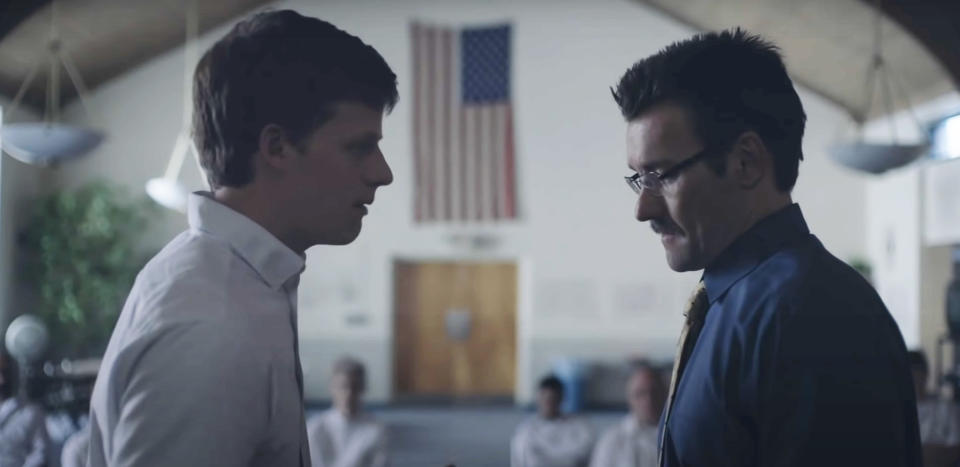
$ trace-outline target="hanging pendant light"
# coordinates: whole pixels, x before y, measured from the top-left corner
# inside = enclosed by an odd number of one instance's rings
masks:
[[[829,152],[837,162],[849,168],[873,174],[879,174],[895,168],[904,166],[914,161],[929,149],[929,144],[882,144],[858,142],[849,142],[847,143],[836,143],[830,146]]]
[[[177,179],[186,155],[192,145],[188,135],[180,134],[177,139],[166,170],[164,176],[150,179],[146,184],[145,189],[149,197],[162,206],[176,211],[185,212],[189,190]]]
[[[884,60],[881,47],[881,10],[879,0],[875,6],[874,49],[872,61],[867,74],[865,89],[866,94],[865,103],[862,113],[854,116],[857,128],[855,140],[835,143],[828,148],[829,154],[841,165],[859,171],[876,174],[911,163],[927,151],[929,147],[925,132],[914,113],[908,97],[902,87],[897,87],[911,117],[924,139],[918,143],[906,144],[899,141],[893,116],[894,83],[891,71]],[[864,121],[871,115],[872,102],[878,86],[883,96],[884,114],[890,121],[891,143],[865,142],[863,132]]]
[[[46,63],[48,67],[45,102],[44,121],[2,124],[2,149],[16,159],[28,164],[45,166],[80,157],[88,153],[100,144],[104,138],[104,133],[98,130],[59,122],[60,102],[60,71],[61,65],[76,89],[82,104],[87,111],[86,98],[87,92],[81,77],[68,54],[62,49],[59,37],[56,14],[56,0],[51,5],[51,38],[48,44]],[[14,112],[45,61],[41,61],[31,71],[22,84],[11,105],[10,116]]]
[[[163,176],[150,179],[144,187],[149,197],[162,206],[181,212],[186,212],[187,200],[190,192],[179,180],[179,176],[184,160],[189,152],[193,152],[193,157],[199,168],[199,162],[196,156],[197,152],[190,136],[190,123],[192,107],[191,96],[191,87],[192,81],[191,66],[197,62],[196,46],[199,25],[196,0],[189,0],[187,4],[185,35],[185,57],[183,83],[183,102],[182,125],[177,137],[165,172]]]
[[[38,122],[40,123],[21,123],[5,124],[2,130],[3,150],[12,157],[27,164],[46,166],[83,156],[99,145],[104,138],[104,134],[97,130],[58,123]]]

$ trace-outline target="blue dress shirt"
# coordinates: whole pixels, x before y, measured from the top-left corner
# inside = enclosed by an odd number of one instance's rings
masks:
[[[895,322],[872,287],[857,272],[830,254],[808,230],[799,207],[793,204],[760,221],[728,247],[705,271],[703,277],[710,304],[703,328],[678,385],[667,428],[661,427],[664,466],[740,467],[835,466],[921,466],[916,402],[904,342]]]

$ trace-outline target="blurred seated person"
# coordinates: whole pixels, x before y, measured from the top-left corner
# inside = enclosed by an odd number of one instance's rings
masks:
[[[562,414],[561,407],[564,391],[563,382],[551,375],[540,380],[537,398],[538,413],[525,421],[517,428],[511,443],[511,467],[584,467],[588,465],[594,441],[593,431],[588,422],[578,417]]]
[[[41,406],[30,400],[35,394],[35,381],[27,378],[19,379],[20,389],[15,396],[12,387],[14,368],[7,355],[0,352],[0,404],[0,466],[37,467],[47,466],[50,453],[50,442],[45,423],[45,412]]]
[[[918,416],[924,463],[925,467],[955,466],[960,458],[960,412],[953,402],[941,399],[927,391],[927,384],[929,372],[928,364],[924,354],[920,351],[910,351],[909,356],[918,404]]]
[[[334,406],[323,413],[313,417],[306,423],[313,467],[377,467],[386,466],[388,457],[387,452],[385,427],[363,411],[361,398],[366,388],[366,373],[362,363],[352,358],[345,357],[338,360],[334,365],[330,388]]]
[[[86,467],[89,450],[90,436],[90,430],[89,425],[85,425],[84,427],[69,437],[64,444],[61,454],[61,467]]]
[[[601,436],[593,453],[590,467],[656,467],[658,459],[658,425],[667,395],[666,385],[660,373],[648,361],[638,361],[631,364],[631,372],[626,385],[626,397],[630,412],[621,422],[610,428]]]

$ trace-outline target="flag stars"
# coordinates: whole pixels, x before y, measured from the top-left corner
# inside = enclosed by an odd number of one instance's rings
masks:
[[[461,34],[462,78],[461,86],[463,101],[469,103],[490,103],[509,100],[509,75],[510,49],[509,51],[510,25],[496,27],[464,29]]]

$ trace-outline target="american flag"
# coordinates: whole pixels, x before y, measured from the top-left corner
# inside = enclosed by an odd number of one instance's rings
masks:
[[[517,218],[514,141],[510,92],[510,47],[511,29],[509,25],[476,28],[454,29],[414,23],[411,29],[414,71],[414,133],[413,138],[415,165],[415,221],[420,222],[479,222]]]

